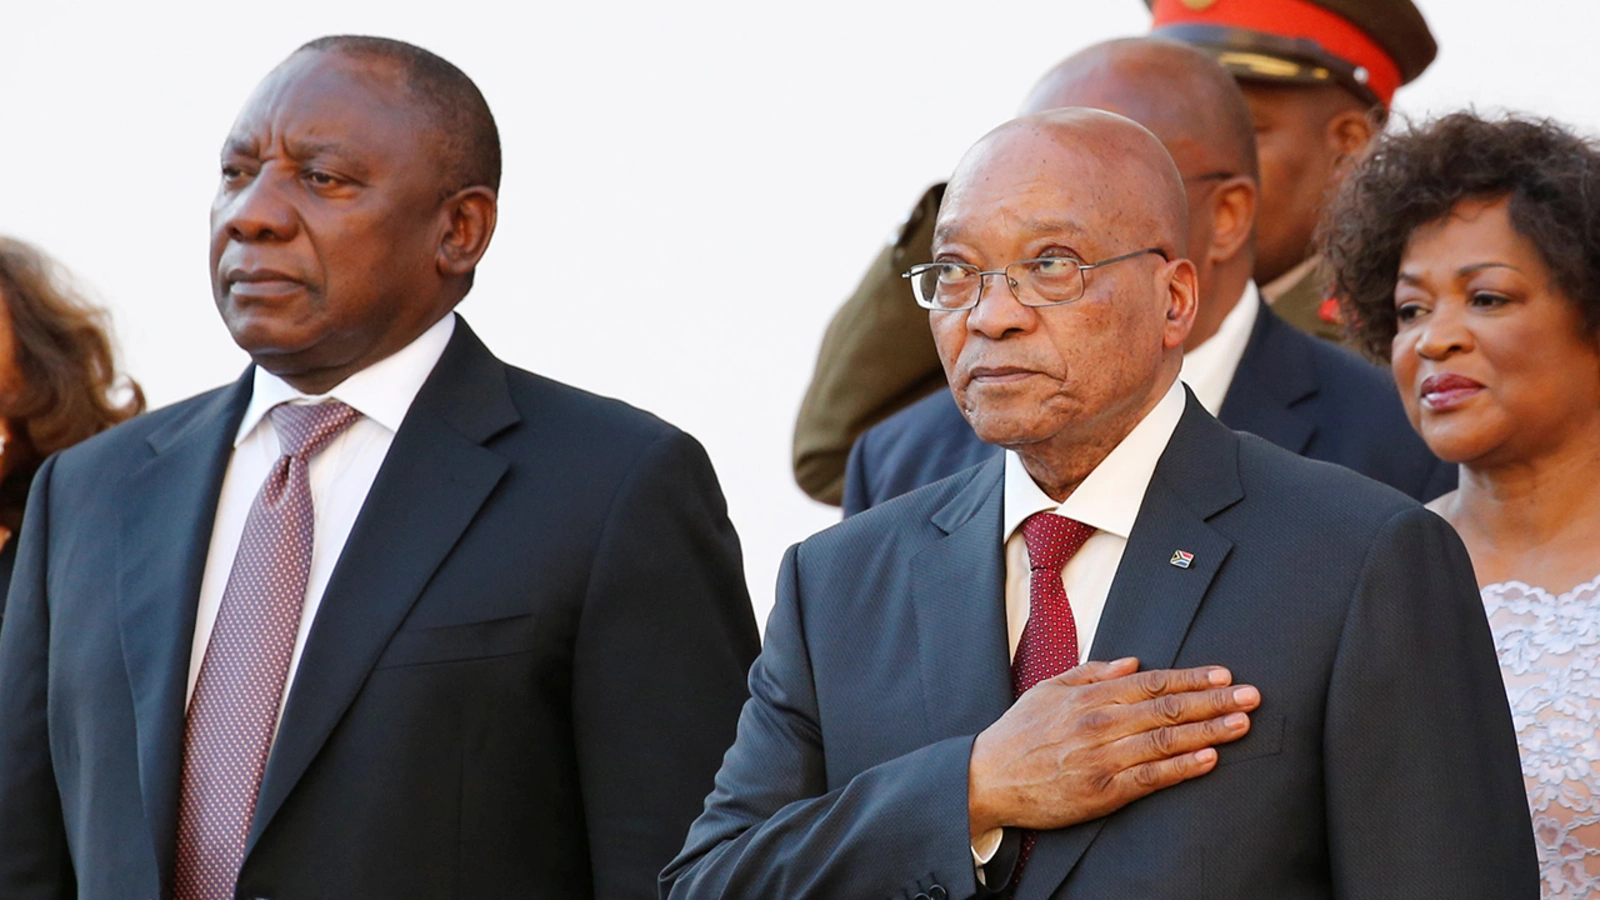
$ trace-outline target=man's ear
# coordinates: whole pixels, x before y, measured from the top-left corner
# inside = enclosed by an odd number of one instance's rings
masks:
[[[447,226],[440,240],[437,261],[440,274],[448,278],[467,275],[473,272],[487,249],[497,222],[497,197],[494,191],[483,185],[463,189],[445,200],[442,209],[447,218]]]
[[[1329,148],[1335,155],[1335,172],[1341,172],[1353,160],[1360,156],[1377,133],[1378,127],[1367,111],[1350,108],[1339,111],[1328,121],[1326,132]]]
[[[1213,220],[1210,260],[1216,265],[1232,260],[1247,244],[1253,235],[1257,203],[1257,186],[1253,179],[1246,176],[1235,176],[1219,184],[1211,196],[1211,209]]]
[[[1173,260],[1159,270],[1166,277],[1167,299],[1163,344],[1168,350],[1182,348],[1193,326],[1198,306],[1198,277],[1194,264],[1187,259],[1179,258]]]

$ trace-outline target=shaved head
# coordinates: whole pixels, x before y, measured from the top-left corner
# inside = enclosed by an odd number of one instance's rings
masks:
[[[1111,218],[1131,242],[1160,248],[1174,258],[1187,254],[1188,212],[1182,177],[1161,141],[1147,129],[1126,117],[1098,109],[1070,108],[1047,110],[1007,122],[990,132],[963,157],[946,189],[944,209],[959,205],[963,194],[973,182],[992,186],[999,171],[1006,177],[1060,183],[1082,198],[1082,206],[1113,212]],[[962,227],[959,216],[945,216],[942,208],[934,244]],[[1062,209],[1060,223],[1080,230],[1089,227],[1085,221],[1072,222],[1072,213]]]
[[[1187,178],[1221,171],[1258,178],[1255,134],[1249,108],[1234,78],[1211,58],[1187,45],[1147,38],[1130,38],[1094,45],[1063,61],[1039,80],[1020,110],[1023,116],[1060,107],[1091,107],[1118,113],[1148,128],[1170,152]]]

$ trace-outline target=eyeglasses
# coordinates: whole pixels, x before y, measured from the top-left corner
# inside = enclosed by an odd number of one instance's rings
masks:
[[[1089,265],[1071,257],[1056,257],[1022,260],[997,270],[981,270],[975,266],[953,262],[919,264],[901,275],[910,281],[916,301],[923,308],[939,311],[961,311],[975,308],[981,297],[983,280],[987,276],[1001,274],[1018,302],[1027,307],[1044,307],[1070,303],[1082,297],[1086,288],[1086,271],[1147,254],[1155,254],[1168,261],[1170,257],[1161,248],[1147,248]]]

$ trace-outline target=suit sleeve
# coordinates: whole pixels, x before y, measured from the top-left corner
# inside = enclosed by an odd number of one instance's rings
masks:
[[[974,735],[947,739],[880,764],[831,789],[817,699],[802,624],[797,549],[791,548],[781,568],[776,606],[768,622],[765,646],[750,675],[750,698],[740,718],[737,739],[727,755],[703,814],[692,826],[685,849],[662,875],[662,897],[670,900],[852,898],[901,898],[937,896],[936,885],[954,900],[973,896],[977,888],[971,852],[967,803],[968,765]]]
[[[596,899],[654,898],[658,872],[676,853],[710,786],[746,695],[745,678],[760,644],[743,574],[740,550],[712,465],[698,442],[673,430],[650,444],[614,499],[592,571],[574,649],[572,699],[577,756]]]
[[[1449,526],[1431,513],[1412,507],[1389,521],[1372,544],[1345,624],[1329,690],[1324,730],[1329,844],[1337,898],[1453,897],[1462,900],[1535,900],[1539,895],[1539,876],[1514,730],[1491,636],[1465,548]]]
[[[49,459],[36,475],[26,511],[4,624],[0,631],[0,896],[12,900],[66,900],[77,895],[52,760],[47,716],[50,630],[46,585],[48,540],[48,492],[54,461]]]
[[[874,424],[947,384],[932,340],[926,312],[915,304],[909,284],[900,276],[909,266],[930,260],[934,224],[943,191],[943,184],[930,188],[918,202],[896,242],[884,248],[870,266],[858,288],[830,321],[796,423],[793,448],[795,481],[810,497],[833,505],[841,502],[848,453],[856,439]]]

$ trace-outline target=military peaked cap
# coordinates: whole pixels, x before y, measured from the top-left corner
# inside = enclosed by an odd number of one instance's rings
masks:
[[[1388,107],[1397,88],[1417,78],[1437,56],[1437,45],[1419,9],[1409,0],[1144,0],[1153,13],[1152,36],[1180,41],[1208,52],[1239,79],[1307,84],[1336,83],[1368,102]]]

